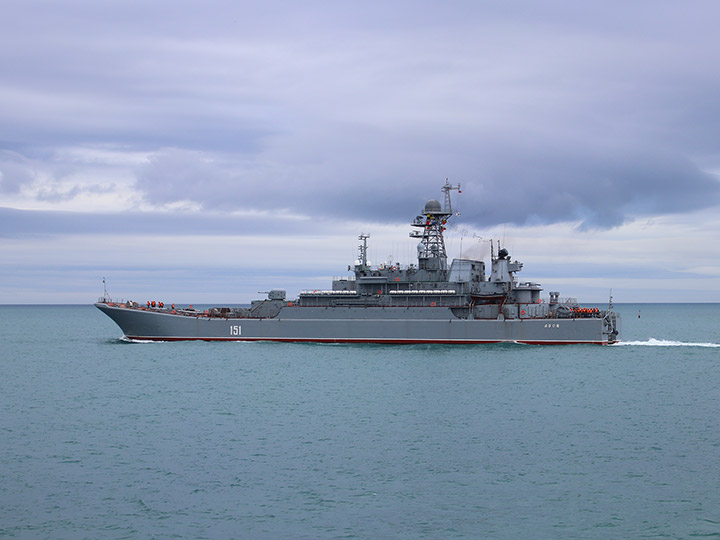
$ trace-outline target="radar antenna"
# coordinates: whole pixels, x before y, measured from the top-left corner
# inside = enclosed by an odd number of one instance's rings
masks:
[[[453,214],[451,202],[450,192],[454,190],[460,192],[460,185],[452,186],[447,178],[445,184],[441,188],[445,197],[445,204],[443,209],[437,200],[429,200],[425,206],[422,215],[417,216],[411,225],[421,230],[411,231],[410,236],[422,240],[418,246],[418,261],[420,269],[433,270],[447,270],[447,257],[443,233],[446,229],[445,225]]]

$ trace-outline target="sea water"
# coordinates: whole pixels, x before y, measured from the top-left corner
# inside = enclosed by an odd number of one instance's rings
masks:
[[[512,344],[471,346],[399,346],[256,343],[126,343],[113,322],[91,306],[0,306],[0,537],[29,539],[224,538],[258,539],[663,538],[720,537],[720,305],[617,305],[623,317],[623,343],[612,346],[533,346]]]

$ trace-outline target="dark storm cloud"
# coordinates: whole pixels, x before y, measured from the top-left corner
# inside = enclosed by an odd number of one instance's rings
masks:
[[[359,221],[404,222],[430,198],[442,199],[441,187],[447,169],[455,173],[449,180],[463,185],[463,195],[455,195],[455,207],[462,210],[464,220],[479,226],[491,226],[501,223],[530,224],[564,222],[581,222],[581,228],[607,228],[617,226],[636,217],[693,211],[720,204],[720,185],[716,177],[701,170],[688,157],[660,148],[632,148],[627,145],[594,146],[587,149],[577,142],[521,144],[519,139],[506,143],[479,139],[470,159],[456,150],[446,150],[441,156],[408,152],[401,167],[382,151],[360,153],[373,156],[374,161],[363,166],[333,159],[334,153],[322,164],[296,164],[293,170],[295,186],[288,172],[249,166],[244,169],[227,168],[197,155],[174,150],[165,151],[138,172],[138,186],[152,203],[195,201],[210,209],[284,209],[307,215],[317,215],[340,219],[351,216]]]
[[[718,204],[720,108],[718,104],[720,48],[714,23],[720,11],[715,2],[608,2],[596,6],[574,2],[416,2],[348,4],[319,2],[297,4],[214,2],[183,6],[168,2],[105,4],[78,1],[46,5],[8,1],[0,25],[0,116],[0,138],[33,154],[37,149],[85,142],[132,147],[152,154],[148,163],[135,169],[136,188],[149,203],[191,202],[215,211],[260,210],[363,220],[404,221],[420,209],[426,198],[440,198],[439,187],[446,177],[465,186],[460,204],[465,218],[483,226],[507,222],[522,224],[579,221],[584,228],[612,227],[641,216],[692,211]],[[1,190],[14,193],[31,180],[16,166],[17,175],[3,173]],[[36,195],[61,201],[74,194],[70,190]]]
[[[720,204],[720,185],[716,177],[701,170],[685,156],[661,147],[633,147],[629,144],[585,147],[570,142],[563,146],[538,144],[531,148],[515,147],[515,155],[510,155],[508,147],[502,147],[484,160],[484,178],[469,181],[466,190],[465,217],[483,225],[502,223],[528,224],[579,221],[582,228],[609,228],[641,216],[686,212]]]

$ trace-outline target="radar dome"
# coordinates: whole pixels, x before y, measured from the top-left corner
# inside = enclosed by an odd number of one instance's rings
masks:
[[[424,211],[427,215],[427,213],[441,212],[441,205],[439,201],[435,200],[430,200],[426,203]]]

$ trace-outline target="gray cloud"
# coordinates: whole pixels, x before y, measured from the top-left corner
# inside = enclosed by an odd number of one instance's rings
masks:
[[[199,202],[209,207],[216,207],[222,205],[223,195],[232,198],[233,202],[232,206],[237,207],[240,200],[232,193],[227,193],[229,181],[228,177],[209,159],[194,151],[184,151],[173,148],[160,150],[150,158],[149,162],[139,168],[137,175],[137,186],[144,194],[148,201],[161,204],[185,200]]]
[[[692,211],[720,204],[720,184],[715,176],[702,171],[687,157],[659,148],[634,148],[626,144],[587,148],[576,142],[552,140],[550,144],[490,141],[477,137],[478,145],[468,156],[463,153],[469,143],[458,141],[459,149],[447,149],[441,154],[424,154],[421,147],[412,152],[405,149],[405,159],[400,163],[387,154],[399,147],[390,140],[385,149],[371,148],[356,140],[343,142],[358,152],[357,156],[345,155],[328,144],[331,152],[324,162],[310,160],[294,164],[292,172],[250,164],[231,166],[177,150],[164,151],[139,171],[137,185],[151,202],[158,204],[191,200],[209,209],[232,210],[254,208],[269,210],[288,209],[297,213],[340,219],[349,216],[384,222],[403,222],[420,209],[426,198],[440,198],[444,172],[449,169],[454,173],[450,180],[464,184],[463,194],[455,203],[464,213],[463,219],[480,226],[490,226],[500,223],[530,224],[580,221],[582,228],[605,228],[617,226],[636,217]]]
[[[717,178],[701,170],[686,157],[659,147],[644,148],[627,144],[603,146],[589,146],[568,142],[568,144],[519,148],[503,147],[482,161],[489,166],[487,180],[471,181],[467,191],[466,216],[483,225],[507,222],[518,224],[581,221],[581,228],[604,228],[617,226],[635,217],[692,211],[720,204],[720,184]]]
[[[445,176],[466,185],[460,204],[466,219],[478,224],[580,221],[583,228],[612,227],[641,216],[692,211],[719,203],[718,179],[708,171],[720,169],[718,88],[720,47],[713,22],[720,9],[714,2],[702,1],[684,5],[612,2],[593,7],[572,2],[499,4],[495,2],[328,4],[324,2],[248,4],[218,1],[179,8],[169,2],[125,2],[112,7],[81,1],[45,6],[41,18],[24,2],[8,0],[0,27],[0,68],[5,75],[0,90],[1,139],[33,156],[42,148],[89,142],[124,146],[153,153],[148,163],[135,170],[136,187],[151,204],[191,201],[209,210],[285,210],[299,214],[404,222],[430,197],[437,197]],[[27,183],[30,177],[6,175],[3,168],[1,189],[9,193]],[[61,201],[78,194],[71,189],[37,196]]]
[[[0,193],[11,194],[18,193],[22,187],[31,183],[36,179],[36,172],[31,161],[19,153],[12,151],[0,149]]]
[[[67,235],[107,235],[120,236],[124,235],[139,236],[166,235],[171,236],[184,235],[203,236],[207,235],[230,236],[257,235],[261,236],[310,234],[317,231],[317,227],[326,228],[327,224],[321,221],[300,220],[276,215],[230,215],[210,212],[200,216],[190,212],[146,212],[132,211],[109,213],[35,210],[22,210],[0,207],[0,238],[26,238],[42,236]]]
[[[95,184],[83,186],[77,185],[64,189],[59,189],[55,187],[40,189],[35,196],[38,201],[55,202],[60,202],[72,200],[81,194],[104,194],[113,192],[116,186],[104,186]]]

